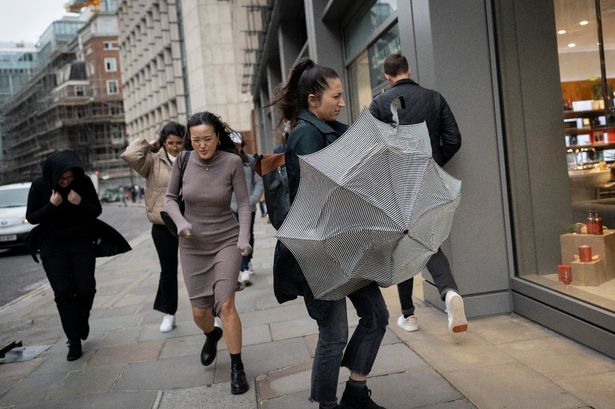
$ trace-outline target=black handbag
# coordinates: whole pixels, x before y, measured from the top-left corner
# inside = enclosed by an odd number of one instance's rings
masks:
[[[181,214],[184,214],[185,208],[185,204],[182,195],[182,182],[186,167],[190,157],[191,151],[184,151],[180,153],[177,159],[179,162],[180,170],[179,189],[179,193],[177,201],[180,209]],[[177,227],[171,216],[164,210],[159,213],[165,225],[169,230],[174,237],[178,238],[178,232]]]
[[[267,209],[267,214],[272,225],[275,229],[279,229],[290,209],[290,199],[287,174],[285,166],[285,157],[283,152],[278,154],[254,155],[256,161],[255,170],[262,178],[265,198]]]

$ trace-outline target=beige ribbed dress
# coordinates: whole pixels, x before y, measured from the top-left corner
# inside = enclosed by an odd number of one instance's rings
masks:
[[[197,152],[191,152],[182,181],[182,193],[185,203],[185,212],[182,216],[177,203],[180,171],[177,161],[175,161],[165,200],[165,209],[175,222],[180,233],[189,227],[192,232],[192,238],[179,237],[180,261],[187,290],[192,306],[205,309],[214,307],[217,314],[226,299],[234,294],[241,263],[241,254],[237,241],[246,245],[249,241],[251,214],[250,203],[241,159],[238,155],[218,150],[213,158],[206,161],[198,157]],[[231,196],[234,191],[238,201],[239,226],[230,209]]]

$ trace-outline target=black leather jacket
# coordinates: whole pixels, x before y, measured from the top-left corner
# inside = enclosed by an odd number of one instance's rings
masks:
[[[369,108],[373,116],[384,122],[389,123],[393,122],[392,114],[390,110],[390,103],[401,95],[405,99],[406,108],[398,110],[399,120],[401,125],[415,124],[425,121],[430,135],[433,159],[441,166],[448,162],[461,146],[461,136],[455,119],[446,101],[440,93],[422,87],[410,79],[403,79],[396,82],[392,88],[374,98]]]

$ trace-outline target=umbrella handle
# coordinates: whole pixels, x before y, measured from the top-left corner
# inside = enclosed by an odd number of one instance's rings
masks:
[[[405,109],[406,105],[405,100],[403,96],[399,96],[399,97],[394,99],[390,104],[390,108],[392,115],[392,116],[396,129],[399,125],[399,121],[398,110],[401,109]]]

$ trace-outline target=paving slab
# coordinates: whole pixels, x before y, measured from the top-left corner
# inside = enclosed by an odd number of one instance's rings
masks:
[[[293,319],[288,321],[283,321],[272,323],[270,324],[272,337],[274,341],[298,337],[311,334],[314,334],[318,332],[318,327],[316,321],[307,316],[306,317]]]
[[[83,395],[106,392],[111,390],[112,387],[121,374],[123,369],[123,365],[110,366],[95,368],[89,368],[77,371],[70,372],[57,389],[53,389],[47,397],[48,400],[60,399]]]
[[[152,361],[157,359],[160,353],[163,343],[159,341],[152,341],[148,342],[144,342],[107,347],[98,349],[88,361],[87,367],[96,367],[120,365],[133,362]]]
[[[34,404],[24,405],[20,405],[15,409],[151,409],[156,401],[157,392],[153,391],[134,391],[132,392],[111,392],[72,397],[66,399],[42,401]]]
[[[62,371],[40,374],[33,374],[21,380],[12,387],[0,400],[0,405],[19,404],[42,401],[53,390],[57,388],[69,373]]]
[[[25,377],[41,365],[45,360],[41,357],[29,361],[4,364],[0,364],[0,381],[12,379],[20,379]]]
[[[541,373],[555,380],[563,379],[596,373],[615,371],[615,361],[599,353],[585,348],[580,350],[577,343],[560,337],[549,337],[506,344],[506,352],[514,358]]]
[[[406,345],[402,343],[398,343],[394,344],[381,346],[369,376],[374,376],[404,372],[408,370],[413,370],[426,368],[427,366],[424,360],[420,357]]]
[[[129,328],[112,330],[106,331],[99,342],[99,346],[103,348],[106,347],[119,345],[136,343],[137,339],[141,332],[141,328],[136,327],[134,328]]]
[[[13,379],[0,380],[0,398],[2,398],[5,394],[9,392],[9,391],[20,379],[13,378]],[[0,399],[0,406],[2,405],[2,401]]]
[[[568,378],[561,380],[556,380],[556,383],[567,390],[572,392],[576,396],[582,399],[595,408],[610,408],[615,407],[615,372],[602,373]]]
[[[181,389],[164,392],[157,409],[219,409],[223,408],[244,409],[255,409],[255,400],[254,383],[249,380],[250,388],[249,392],[239,395],[232,395],[230,392],[230,383],[224,383],[192,388]]]
[[[567,409],[581,407],[586,404],[565,390],[543,375],[519,362],[510,363],[470,368],[446,373],[446,378],[463,394],[479,408]]]
[[[309,391],[311,382],[311,376],[312,360],[310,359],[286,368],[276,371],[271,372],[265,375],[260,375],[256,377],[256,383],[258,394],[260,400],[270,400],[278,398],[282,396],[296,393],[300,391]]]
[[[190,387],[203,386],[212,384],[214,379],[214,366],[203,367],[200,362],[198,356],[189,356],[165,359],[161,359],[153,362],[148,362],[128,364],[115,386],[113,390],[166,390]]]
[[[244,347],[242,350],[242,358],[247,376],[250,378],[273,371],[291,366],[298,362],[302,362],[310,357],[306,344],[303,338],[294,338],[290,339]],[[216,362],[216,376],[215,383],[228,382],[230,379],[230,358],[227,352],[217,355]]]

